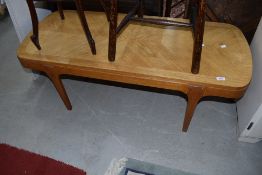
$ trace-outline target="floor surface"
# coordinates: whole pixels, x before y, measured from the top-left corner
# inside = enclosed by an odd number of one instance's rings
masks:
[[[34,77],[32,73],[24,70],[16,57],[16,50],[19,44],[10,17],[0,20],[0,142],[5,143],[54,158],[73,165],[87,171],[89,175],[103,175],[113,158],[127,157],[142,160],[201,175],[220,175],[224,174],[231,175],[262,175],[262,143],[252,144],[237,142],[237,116],[235,104],[210,101],[201,102],[196,111],[190,127],[188,133],[182,133],[181,129],[186,106],[186,100],[179,96],[168,93],[160,93],[155,91],[132,88],[128,86],[99,83],[87,80],[65,79],[63,81],[73,105],[73,111],[67,111],[50,81],[44,76]]]

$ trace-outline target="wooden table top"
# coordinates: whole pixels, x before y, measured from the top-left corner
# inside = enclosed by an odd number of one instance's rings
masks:
[[[46,18],[40,24],[40,43],[42,47],[41,51],[37,50],[28,37],[23,42],[18,50],[18,57],[22,60],[36,61],[53,64],[67,66],[75,66],[84,69],[91,69],[109,72],[112,74],[118,74],[143,77],[149,79],[163,80],[163,82],[183,82],[187,83],[207,85],[214,87],[224,87],[234,89],[239,89],[247,86],[251,80],[252,72],[252,57],[248,43],[239,29],[233,26],[228,24],[208,22],[206,24],[200,73],[195,75],[190,72],[192,59],[193,39],[191,29],[178,28],[174,30],[175,27],[162,27],[145,24],[130,23],[118,38],[116,60],[115,62],[109,62],[107,57],[108,49],[108,23],[104,13],[96,12],[86,12],[87,17],[90,29],[95,40],[97,49],[97,55],[92,55],[78,18],[76,12],[72,11],[65,11],[65,20],[61,21],[58,13],[53,13]],[[124,16],[119,13],[119,20]]]

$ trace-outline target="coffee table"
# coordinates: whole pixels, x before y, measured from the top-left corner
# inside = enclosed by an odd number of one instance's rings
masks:
[[[117,46],[118,52],[115,62],[109,62],[107,58],[108,48],[108,22],[104,13],[96,12],[86,12],[88,20],[90,24],[90,29],[97,44],[97,55],[92,55],[85,39],[85,35],[82,30],[81,24],[75,11],[65,11],[64,14],[67,20],[61,21],[58,12],[53,13],[40,22],[40,38],[43,48],[41,51],[37,50],[30,40],[30,33],[27,37],[21,44],[17,51],[17,55],[22,65],[26,68],[46,73],[50,78],[68,110],[73,109],[59,75],[69,75],[87,77],[91,78],[125,83],[171,90],[179,91],[187,95],[188,99],[187,107],[184,120],[183,131],[187,131],[195,109],[198,103],[202,97],[213,96],[228,98],[237,100],[244,94],[248,86],[252,76],[252,58],[249,46],[246,40],[241,32],[238,28],[228,24],[207,22],[206,24],[200,73],[196,75],[191,73],[192,50],[193,41],[192,32],[188,29],[169,27],[153,27],[150,25],[143,25],[132,23],[122,31],[122,34],[118,37]],[[125,16],[119,13],[119,19]],[[182,21],[185,19],[176,19]]]

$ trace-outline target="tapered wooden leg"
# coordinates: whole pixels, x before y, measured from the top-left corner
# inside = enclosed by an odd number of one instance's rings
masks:
[[[191,6],[191,0],[186,0],[185,3],[185,9],[184,18],[189,18],[189,11],[192,7]]]
[[[99,1],[102,6],[104,10],[108,21],[110,20],[110,11],[106,4],[105,0],[99,0]]]
[[[115,61],[116,49],[117,32],[117,14],[118,16],[117,7],[117,0],[111,0],[110,3],[110,18],[109,37],[109,42],[108,57],[109,61]]]
[[[68,110],[72,110],[72,106],[70,101],[66,92],[63,84],[61,80],[59,75],[52,72],[47,72],[48,77],[50,78],[54,85],[61,98],[65,105]]]
[[[131,19],[133,17],[137,14],[140,8],[140,3],[138,2],[134,8],[124,17],[119,25],[118,24],[117,31],[116,31],[118,35],[122,29],[126,26]],[[142,15],[141,19],[143,17]]]
[[[34,44],[38,50],[41,50],[41,47],[39,41],[39,32],[38,19],[36,11],[33,0],[26,0],[29,10],[31,18],[33,31],[33,36],[32,34],[31,39]]]
[[[206,4],[206,0],[200,0],[195,3],[198,3],[198,10],[194,28],[193,33],[194,31],[194,46],[193,50],[192,63],[191,72],[194,74],[198,74],[200,69],[201,56],[202,50],[203,38],[204,34],[205,22]]]
[[[64,20],[65,19],[63,11],[62,1],[60,0],[58,1],[57,2],[57,6],[61,19]]]
[[[85,34],[90,46],[92,53],[93,54],[95,55],[96,54],[96,50],[95,41],[94,41],[89,28],[88,25],[85,15],[83,5],[83,0],[75,0],[75,2],[77,10],[82,26],[83,30],[84,30]]]
[[[188,96],[188,100],[186,112],[184,120],[182,132],[187,132],[189,126],[191,121],[196,107],[198,103],[203,96],[203,88],[199,87],[190,87],[187,96]]]
[[[172,0],[166,0],[165,9],[165,17],[170,17],[171,12]]]
[[[139,8],[137,13],[138,15],[138,17],[143,18],[144,12],[144,1],[143,0],[139,0],[138,4],[139,2]]]

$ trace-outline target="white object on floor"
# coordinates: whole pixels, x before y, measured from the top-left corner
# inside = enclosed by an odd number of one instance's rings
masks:
[[[251,48],[253,57],[253,75],[251,83],[244,97],[237,103],[238,113],[238,119],[239,133],[240,135],[238,140],[244,142],[255,143],[262,140],[262,75],[262,22],[262,18],[258,27],[253,40],[251,44]]]
[[[144,175],[146,174],[137,173],[128,171],[128,174],[126,175]]]
[[[126,164],[126,163],[128,160],[127,158],[123,158],[119,160],[115,159],[112,160],[109,167],[104,175],[117,175],[125,168]]]

